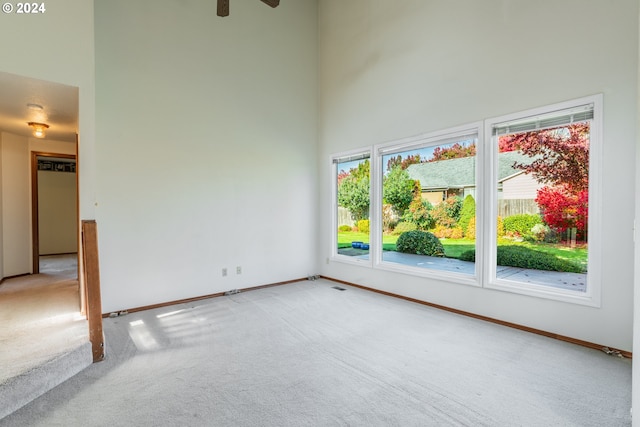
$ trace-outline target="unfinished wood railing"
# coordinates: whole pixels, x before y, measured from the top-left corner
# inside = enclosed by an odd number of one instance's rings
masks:
[[[89,338],[92,344],[93,362],[98,362],[103,360],[105,355],[104,348],[104,338],[102,324],[102,313],[100,287],[99,262],[97,236],[97,225],[95,220],[82,220],[82,227],[83,280],[84,285],[85,305],[86,314],[89,326]]]

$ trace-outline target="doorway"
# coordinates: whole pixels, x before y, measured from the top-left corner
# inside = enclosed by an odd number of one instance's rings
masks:
[[[75,279],[78,279],[78,191],[76,167],[76,156],[67,154],[35,152],[31,153],[32,238],[33,274],[38,274],[47,269],[52,270],[47,272],[54,273],[62,267],[66,269],[73,268],[75,272]]]

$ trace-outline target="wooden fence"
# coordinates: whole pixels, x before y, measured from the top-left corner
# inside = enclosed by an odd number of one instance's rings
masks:
[[[498,215],[504,218],[512,215],[521,214],[536,214],[540,213],[538,205],[533,199],[499,199],[498,202]]]
[[[356,226],[355,225],[355,223],[352,218],[349,210],[343,207],[338,207],[337,218],[338,227],[342,225]]]

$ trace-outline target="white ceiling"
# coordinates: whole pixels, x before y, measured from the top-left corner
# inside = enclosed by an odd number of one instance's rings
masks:
[[[0,130],[22,136],[32,136],[32,129],[26,124],[31,121],[48,124],[50,128],[46,130],[46,139],[75,142],[78,129],[78,88],[61,84],[0,72]],[[37,104],[44,108],[40,111],[29,108],[27,104]]]

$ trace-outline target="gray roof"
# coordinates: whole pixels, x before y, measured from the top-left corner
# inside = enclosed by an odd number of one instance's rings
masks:
[[[424,163],[410,165],[407,169],[410,179],[419,180],[423,189],[437,189],[475,187],[475,157],[467,157]],[[533,162],[532,158],[516,151],[512,151],[498,154],[499,168],[498,172],[500,181],[523,172],[519,169],[512,168],[515,161],[527,164]]]

